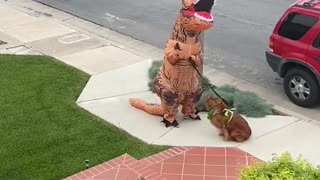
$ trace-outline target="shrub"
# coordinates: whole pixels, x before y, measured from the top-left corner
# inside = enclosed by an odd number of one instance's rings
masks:
[[[236,108],[238,112],[245,115],[249,117],[263,117],[267,115],[272,115],[272,105],[267,103],[262,99],[258,96],[253,93],[239,90],[235,86],[225,85],[218,87],[212,84],[208,78],[204,76],[204,80],[202,82],[203,93],[197,105],[197,110],[201,112],[205,111],[204,103],[206,98],[209,96],[217,96],[211,91],[210,87],[217,91],[219,95],[225,99],[230,105]],[[158,61],[153,61],[151,66],[148,72],[149,80],[148,86],[149,86],[151,91],[155,93],[155,90],[153,82],[158,70],[161,66],[163,62],[162,60],[156,60]]]
[[[309,162],[304,160],[300,155],[295,161],[287,151],[280,156],[274,155],[271,162],[263,163],[257,163],[251,166],[245,167],[240,170],[240,179],[243,180],[320,180],[320,166],[314,167]]]
[[[209,90],[205,91],[203,91],[203,93],[199,101],[198,100],[197,109],[198,111],[203,112],[205,111],[205,107],[204,106],[206,98],[210,96],[216,96],[216,95],[213,91]],[[234,95],[232,93],[221,90],[219,87],[216,89],[215,89],[218,94],[222,97],[231,105],[233,105],[233,101],[234,97],[233,97]]]
[[[149,85],[150,90],[154,93],[155,93],[155,89],[154,86],[153,81],[156,75],[158,70],[161,66],[163,61],[161,60],[157,60],[159,61],[153,61],[151,67],[150,67],[148,72],[149,80],[148,87]]]
[[[244,91],[242,91],[238,89],[234,86],[226,85],[222,85],[224,86],[218,87],[215,89],[219,95],[225,99],[230,105],[236,108],[236,111],[249,117],[263,117],[267,115],[271,115],[273,113],[272,110],[273,106],[270,104],[265,102],[265,101],[255,94],[250,92]],[[206,90],[208,91],[204,91],[197,105],[197,110],[203,112],[201,111],[205,111],[204,102],[205,104],[205,99],[209,96],[217,96],[210,90]]]
[[[163,62],[162,60],[156,60],[158,61],[153,61],[150,68],[148,72],[149,80],[149,81],[148,85],[151,91],[154,92],[155,92],[153,81],[156,75],[158,70],[161,66]],[[203,91],[208,91],[209,89],[210,88],[206,85],[209,84],[211,88],[215,88],[217,87],[212,84],[211,84],[209,79],[205,77],[204,78],[204,82],[203,80],[202,85]]]
[[[234,105],[239,113],[245,114],[246,116],[253,117],[264,117],[264,116],[272,114],[272,110],[273,106],[270,104],[265,102],[265,101],[255,94],[250,92],[241,91],[237,91],[234,95]]]

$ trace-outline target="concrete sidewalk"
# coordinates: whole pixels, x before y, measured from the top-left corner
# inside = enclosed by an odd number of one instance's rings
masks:
[[[217,147],[234,146],[244,150],[264,160],[270,160],[272,153],[281,153],[288,150],[296,157],[300,153],[314,164],[320,164],[320,157],[316,155],[320,150],[320,145],[316,143],[315,137],[320,137],[320,123],[318,122],[320,115],[319,109],[304,109],[294,106],[284,95],[272,94],[267,89],[234,77],[205,65],[205,74],[215,85],[230,84],[237,84],[240,89],[252,91],[276,105],[277,109],[291,116],[268,116],[264,118],[247,118],[253,130],[253,136],[248,142],[241,144],[224,142],[217,135],[217,131],[205,119],[205,114],[201,114],[203,121],[195,122],[183,121],[179,129],[165,128],[158,117],[150,116],[129,106],[128,97],[140,97],[153,102],[160,101],[155,95],[148,91],[147,82],[147,72],[152,59],[162,59],[162,50],[88,22],[29,0],[0,1],[0,40],[7,43],[0,46],[0,53],[17,54],[44,54],[52,56],[67,64],[93,75],[77,101],[78,105],[97,115],[103,119],[123,129],[148,143],[187,146],[208,146]],[[150,129],[153,133],[146,133],[144,129]],[[125,111],[127,117],[122,117]]]

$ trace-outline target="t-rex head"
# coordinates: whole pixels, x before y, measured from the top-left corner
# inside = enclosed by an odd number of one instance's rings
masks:
[[[186,30],[191,31],[196,31],[198,32],[207,30],[213,26],[213,17],[211,13],[211,10],[214,4],[214,0],[182,0],[182,6],[180,20],[181,26],[185,28]]]

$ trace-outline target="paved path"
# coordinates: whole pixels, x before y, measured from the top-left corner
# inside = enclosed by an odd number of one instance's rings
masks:
[[[241,168],[259,161],[251,155],[236,148],[216,148],[186,147],[175,147],[162,152],[145,158],[140,160],[137,160],[127,154],[121,156],[66,178],[66,180],[88,180],[86,179],[97,180],[105,179],[112,180],[143,180],[141,179],[137,179],[142,177],[146,180],[235,180],[239,179],[239,172]]]
[[[301,153],[307,157],[314,163],[320,162],[320,159],[316,152],[320,149],[314,147],[314,141],[305,141],[320,134],[320,127],[308,122],[289,116],[267,116],[263,118],[246,118],[253,131],[252,136],[249,141],[243,143],[225,142],[218,135],[219,132],[214,128],[206,118],[206,113],[199,113],[203,121],[193,121],[183,120],[181,112],[178,116],[178,120],[180,124],[180,128],[165,128],[161,121],[161,117],[152,116],[131,107],[127,100],[131,97],[144,99],[152,103],[160,103],[156,95],[150,92],[147,85],[148,79],[148,68],[150,67],[152,60],[145,60],[138,63],[109,71],[93,75],[90,79],[77,101],[78,105],[92,113],[148,143],[161,145],[184,146],[230,147],[237,147],[250,153],[263,160],[270,160],[272,153],[281,153],[288,150],[294,155]],[[213,78],[207,69],[207,76]],[[304,147],[299,145],[304,143]]]
[[[320,124],[314,120],[308,121],[303,116],[291,112],[294,116],[268,116],[264,118],[247,118],[253,130],[253,137],[248,141],[241,144],[224,142],[217,135],[217,131],[205,119],[204,114],[200,114],[204,120],[196,122],[183,121],[180,128],[164,128],[159,117],[150,116],[129,106],[128,97],[141,97],[149,101],[158,102],[157,96],[148,91],[146,74],[151,62],[150,58],[162,56],[157,49],[144,43],[137,41],[71,16],[27,0],[23,1],[23,5],[18,1],[13,0],[9,2],[0,1],[0,39],[8,43],[0,46],[0,53],[25,54],[45,54],[55,57],[61,61],[93,75],[77,101],[78,105],[97,115],[108,122],[149,143],[185,146],[230,147],[237,147],[263,160],[270,160],[272,153],[281,153],[289,150],[295,157],[300,153],[314,164],[319,164],[320,160],[318,154],[320,147],[315,138],[320,136]],[[243,89],[248,88],[259,93],[263,97],[275,98],[273,102],[289,103],[276,96],[270,96],[269,92],[264,89],[209,67],[205,67],[205,73],[215,84],[228,83],[232,84],[241,81],[243,86],[239,87]],[[101,38],[102,34],[106,34],[109,39]],[[81,28],[89,28],[93,34]],[[146,133],[145,129],[148,129],[154,133]],[[320,116],[315,114],[316,119]],[[27,7],[32,7],[32,11]],[[145,126],[136,126],[140,124]]]

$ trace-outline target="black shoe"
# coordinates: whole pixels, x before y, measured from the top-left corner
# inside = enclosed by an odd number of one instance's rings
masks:
[[[178,122],[175,120],[171,123],[167,120],[164,118],[163,119],[161,122],[165,123],[166,128],[171,127],[169,126],[173,126],[177,128],[179,127],[179,126]]]

